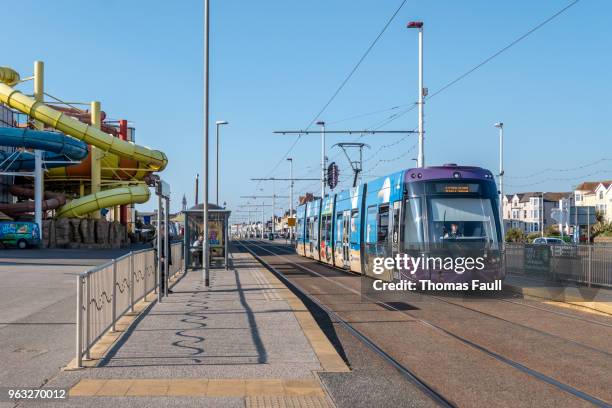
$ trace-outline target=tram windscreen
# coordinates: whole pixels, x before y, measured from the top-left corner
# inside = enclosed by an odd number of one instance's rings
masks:
[[[498,243],[497,227],[491,199],[474,197],[475,198],[453,197],[436,198],[430,197],[429,202],[429,242],[465,241],[494,243]]]

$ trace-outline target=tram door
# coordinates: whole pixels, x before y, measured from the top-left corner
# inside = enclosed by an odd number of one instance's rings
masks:
[[[391,256],[395,257],[394,256],[400,252],[400,244],[401,238],[400,234],[401,206],[401,201],[395,201],[392,208],[391,225]],[[399,270],[395,269],[394,272],[394,278],[399,280]]]
[[[348,211],[344,211],[343,216],[343,221],[342,238],[341,236],[342,242],[342,251],[343,265],[341,265],[345,268],[350,268],[350,230],[351,210]]]
[[[306,257],[310,257],[311,251],[311,238],[312,240],[311,231],[311,225],[312,225],[310,217],[306,217],[305,220],[305,227],[304,252],[304,256]]]

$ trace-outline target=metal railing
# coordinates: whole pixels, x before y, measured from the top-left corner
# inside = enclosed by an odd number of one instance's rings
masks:
[[[612,246],[600,245],[541,245],[514,243],[506,243],[505,256],[506,272],[510,275],[535,277],[558,282],[570,282],[582,285],[612,288]]]
[[[90,351],[92,347],[108,330],[115,331],[117,321],[128,312],[134,312],[134,305],[151,293],[158,291],[157,266],[156,254],[154,249],[145,249],[134,251],[84,272],[77,277],[76,355],[76,366],[81,368],[83,358],[90,359]],[[169,279],[184,270],[182,243],[171,243],[172,264],[169,265]]]

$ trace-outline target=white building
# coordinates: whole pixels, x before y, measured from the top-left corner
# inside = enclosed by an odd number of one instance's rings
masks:
[[[612,180],[606,181],[583,182],[574,189],[574,201],[576,206],[592,206],[603,215],[606,222],[612,222]]]
[[[559,206],[559,201],[572,195],[571,193],[555,192],[526,192],[507,195],[503,198],[503,215],[505,230],[512,228],[517,228],[528,234],[534,232],[540,232],[552,225],[557,225],[557,223],[551,216],[551,211]]]

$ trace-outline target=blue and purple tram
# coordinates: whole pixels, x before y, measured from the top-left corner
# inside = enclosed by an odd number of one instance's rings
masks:
[[[403,279],[416,280],[430,280],[434,282],[465,282],[477,279],[482,282],[490,282],[505,277],[501,259],[502,232],[500,222],[498,191],[492,173],[482,168],[447,164],[443,166],[408,169],[369,182],[301,205],[297,209],[296,253],[339,268],[385,280]],[[404,253],[413,258],[422,258],[423,262],[411,271],[401,270],[394,266],[383,273],[374,273],[374,258],[404,257]],[[479,268],[443,268],[441,260],[464,261],[470,258],[480,260]]]

